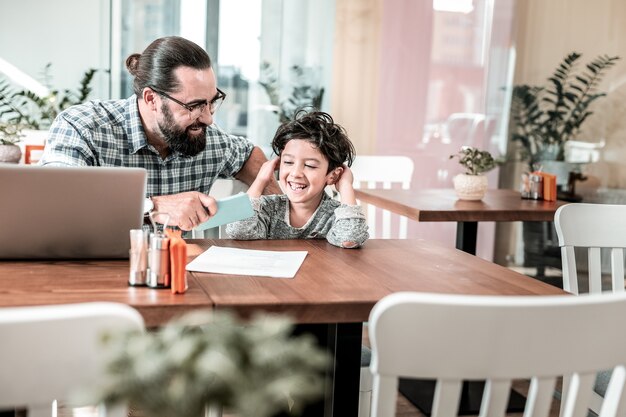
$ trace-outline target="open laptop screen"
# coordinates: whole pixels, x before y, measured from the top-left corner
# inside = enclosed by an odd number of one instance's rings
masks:
[[[127,258],[130,246],[129,229],[141,228],[143,220],[143,204],[146,187],[146,170],[139,168],[96,167],[49,167],[0,164],[0,259],[78,259]]]

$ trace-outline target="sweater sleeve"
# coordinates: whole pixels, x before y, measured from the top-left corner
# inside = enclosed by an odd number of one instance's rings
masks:
[[[270,220],[269,210],[266,210],[268,202],[262,195],[260,198],[250,198],[254,212],[254,215],[250,218],[228,224],[226,227],[226,234],[231,238],[241,240],[250,240],[267,239],[269,230]]]
[[[357,248],[363,245],[365,241],[369,238],[367,222],[360,206],[356,205],[350,205],[342,204],[334,210],[334,219],[333,224],[327,235],[327,241],[336,246],[344,248]]]

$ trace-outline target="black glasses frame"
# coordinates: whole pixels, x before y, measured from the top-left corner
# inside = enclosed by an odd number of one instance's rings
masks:
[[[197,108],[201,108],[200,114],[204,112],[204,108],[208,105],[211,113],[214,113],[219,107],[226,97],[226,93],[225,93],[217,87],[217,95],[210,102],[207,100],[185,103],[156,88],[150,86],[148,87],[158,94],[165,97],[181,106],[190,112],[190,116]]]

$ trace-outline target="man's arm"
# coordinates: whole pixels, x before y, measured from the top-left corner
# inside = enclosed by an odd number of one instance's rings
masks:
[[[252,151],[249,157],[242,168],[234,177],[238,179],[250,186],[254,182],[261,167],[267,160],[267,159],[261,149],[255,146]],[[274,194],[283,194],[275,179],[274,179],[264,188],[263,194],[269,195]]]

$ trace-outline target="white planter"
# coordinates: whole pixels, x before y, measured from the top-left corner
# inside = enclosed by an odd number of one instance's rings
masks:
[[[0,145],[0,163],[18,163],[21,157],[22,153],[21,148],[17,145]]]
[[[476,175],[458,174],[453,179],[454,188],[459,199],[466,200],[475,200],[473,201],[481,200],[484,196],[486,192],[488,184],[487,176],[481,175]]]

